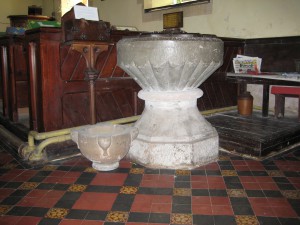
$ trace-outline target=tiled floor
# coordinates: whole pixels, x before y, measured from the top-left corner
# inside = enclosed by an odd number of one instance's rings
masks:
[[[133,225],[193,224],[202,225],[229,225],[233,224],[244,225],[300,225],[300,149],[292,154],[289,154],[275,160],[263,163],[235,156],[221,154],[217,162],[191,171],[181,170],[152,170],[126,161],[122,161],[119,169],[111,172],[98,172],[92,169],[90,162],[80,157],[55,165],[48,165],[38,169],[25,169],[20,165],[4,150],[0,150],[0,202],[0,224],[7,225],[13,224],[24,225],[42,224],[79,225],[122,224]]]

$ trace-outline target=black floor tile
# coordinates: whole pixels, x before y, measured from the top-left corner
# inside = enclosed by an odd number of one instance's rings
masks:
[[[232,208],[235,215],[254,215],[254,213],[250,205],[246,205],[234,204],[236,205],[232,205]]]
[[[36,207],[32,207],[26,214],[26,216],[40,217],[44,217],[48,211],[50,209],[46,208]]]
[[[265,195],[263,191],[259,190],[245,190],[247,194],[248,197],[265,197]]]
[[[7,197],[3,200],[2,200],[1,204],[4,205],[14,205],[18,203],[22,198],[23,197],[17,196],[10,196],[8,197]]]
[[[60,219],[44,218],[43,218],[39,223],[39,225],[58,225],[62,222],[61,221]]]
[[[143,176],[142,174],[129,174],[126,179],[124,183],[124,186],[139,186]]]
[[[173,202],[172,207],[172,213],[179,213],[190,214],[191,212],[191,204],[174,204]]]
[[[55,205],[56,208],[65,208],[69,209],[72,208],[72,207],[76,201],[74,200],[59,200]]]
[[[282,225],[299,225],[300,223],[300,219],[298,218],[278,218],[281,224]]]
[[[235,217],[233,216],[219,215],[215,215],[214,218],[214,225],[236,225]]]
[[[258,216],[257,218],[260,224],[261,225],[281,225],[281,224],[277,218],[278,217],[264,217]]]
[[[11,215],[22,216],[26,214],[26,213],[32,208],[28,207],[15,206],[11,209],[10,210],[10,211],[5,214],[7,215]]]
[[[229,189],[243,189],[243,185],[240,183],[226,183],[226,188]]]
[[[105,220],[106,217],[108,212],[104,211],[98,211],[90,210],[92,211],[88,211],[88,212],[85,219],[88,220]]]
[[[149,219],[150,215],[150,213],[135,212],[131,212],[128,219],[128,222],[134,222],[147,223]]]
[[[210,194],[209,195],[209,190],[207,189],[192,189],[192,196],[209,196]]]
[[[221,172],[218,170],[206,170],[206,175],[209,176],[221,176]]]
[[[191,175],[197,175],[202,176],[206,176],[206,171],[204,170],[192,170],[191,173]]]
[[[191,202],[191,197],[189,196],[173,196],[172,201],[173,204],[189,204],[190,206]]]
[[[193,224],[202,225],[213,225],[214,223],[214,216],[208,215],[193,215]]]
[[[70,209],[70,211],[68,213],[65,218],[70,219],[85,219],[87,215],[90,212],[87,210],[82,210],[74,209]]]
[[[47,177],[43,176],[34,176],[27,181],[29,182],[41,182]]]
[[[191,183],[190,182],[178,181],[174,183],[174,187],[177,188],[190,188],[191,187]]]
[[[58,183],[53,186],[53,190],[60,190],[64,191],[69,190],[67,189],[71,186],[68,184],[60,184]]]
[[[264,193],[266,197],[283,197],[280,191],[270,190],[263,190]]]
[[[153,191],[154,194],[157,195],[172,195],[173,193],[173,189],[171,188],[154,188]]]
[[[265,171],[252,171],[253,176],[268,176],[268,173]]]
[[[36,188],[36,189],[49,190],[53,189],[56,184],[52,183],[40,183]]]
[[[130,211],[131,207],[135,197],[135,195],[131,194],[119,194],[116,199],[112,207],[112,211]]]
[[[16,189],[23,184],[21,183],[23,182],[7,182],[5,186],[3,187],[5,188],[9,188]]]
[[[248,198],[244,197],[230,197],[230,201],[232,205],[246,205],[250,206],[250,202],[249,202]]]
[[[210,196],[221,196],[225,197],[228,196],[226,190],[218,189],[209,189]]]
[[[295,189],[294,185],[286,183],[277,183],[278,188],[281,190],[296,190],[296,187]]]
[[[14,191],[14,192],[9,195],[11,196],[16,196],[23,197],[27,195],[30,191],[31,190],[18,190]]]
[[[170,223],[170,214],[162,213],[150,213],[149,219],[149,223]]]

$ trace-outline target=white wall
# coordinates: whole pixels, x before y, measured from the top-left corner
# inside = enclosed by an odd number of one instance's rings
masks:
[[[148,13],[143,13],[143,0],[106,0],[102,1],[98,0],[90,0],[90,5],[98,7],[101,19],[111,22],[112,25],[125,26],[133,26],[143,31],[159,31],[163,29],[162,20],[162,15],[169,12],[179,11],[183,11],[184,15],[184,25],[183,30],[190,32],[209,33],[224,37],[254,38],[284,36],[300,35],[300,28],[299,24],[300,18],[300,0],[212,0],[212,3],[196,5]]]
[[[125,26],[133,26],[142,31],[160,31],[163,29],[162,18],[163,14],[178,11],[183,11],[184,17],[184,25],[183,30],[190,32],[196,32],[206,34],[214,34],[221,37],[254,38],[286,36],[300,36],[300,0],[212,0],[210,4],[202,4],[148,13],[143,13],[143,0],[106,0],[102,1],[98,0],[90,0],[91,5],[99,8],[99,13],[102,20],[109,21],[112,25]],[[254,104],[261,107],[262,101],[262,85],[249,85],[248,88],[254,97]],[[286,101],[287,110],[292,111],[297,111],[297,100],[289,97]],[[270,109],[274,108],[274,96],[270,94]]]
[[[34,5],[41,6],[42,6],[42,0],[8,0],[10,1],[1,0],[0,15],[0,32],[4,32],[6,31],[6,27],[10,25],[10,22],[7,16],[12,15],[27,15],[28,13],[28,6]]]

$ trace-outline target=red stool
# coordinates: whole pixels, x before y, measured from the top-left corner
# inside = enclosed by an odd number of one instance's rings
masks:
[[[286,97],[295,97],[299,99],[298,108],[298,119],[300,122],[300,87],[282,86],[272,86],[271,91],[271,93],[275,95],[275,117],[277,118],[284,117],[285,98]]]

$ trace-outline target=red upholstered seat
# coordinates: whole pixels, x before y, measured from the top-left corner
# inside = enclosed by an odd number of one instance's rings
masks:
[[[275,95],[275,118],[284,117],[285,98],[286,97],[294,97],[299,98],[298,109],[298,119],[300,123],[300,87],[282,86],[272,86],[271,91],[271,93]]]
[[[272,86],[271,91],[272,94],[278,94],[295,95],[300,95],[300,87],[283,86]]]

